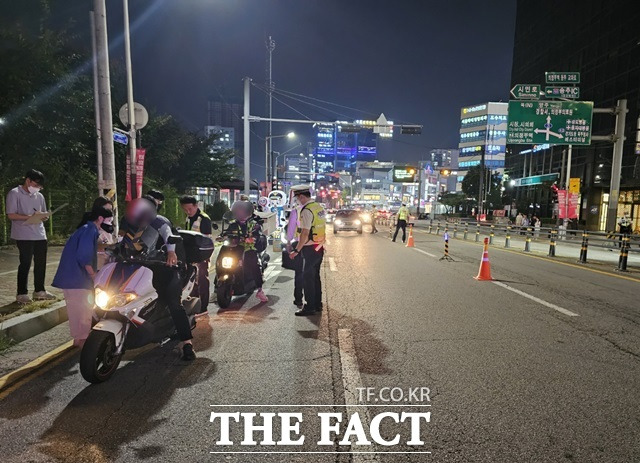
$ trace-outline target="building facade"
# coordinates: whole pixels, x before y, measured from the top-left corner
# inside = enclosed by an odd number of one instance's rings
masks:
[[[505,161],[508,104],[499,102],[489,102],[461,108],[461,114],[459,147],[456,183],[460,183],[470,168],[481,164],[481,160],[484,155],[484,164],[486,168],[501,175],[504,173]]]
[[[341,172],[356,173],[357,162],[372,162],[377,160],[377,135],[368,129],[363,129],[356,132],[341,132],[341,125],[331,126],[317,125],[315,132],[316,139],[314,151],[316,170],[318,174],[333,172]]]
[[[234,136],[234,149],[241,153],[243,149],[243,124],[242,117],[244,108],[241,102],[228,100],[224,101],[215,99],[209,99],[207,103],[207,126],[211,126],[225,128],[232,128]]]
[[[618,218],[627,212],[632,216],[634,230],[640,230],[640,164],[635,150],[636,122],[640,114],[640,7],[636,0],[617,0],[606,2],[599,0],[584,0],[578,3],[547,0],[518,0],[512,74],[512,84],[544,84],[546,71],[580,72],[580,100],[593,101],[596,108],[614,107],[618,99],[626,99],[628,108],[618,210]],[[604,230],[608,206],[613,144],[602,142],[592,142],[591,146],[573,147],[571,177],[581,179],[578,225],[594,230]],[[514,179],[554,173],[558,174],[560,187],[564,186],[563,161],[564,146],[547,147],[542,149],[538,146],[514,145],[509,147],[506,163],[507,173]],[[519,187],[512,193],[523,202],[546,205],[549,210],[549,184],[535,187]],[[593,114],[593,134],[604,135],[613,133],[615,118],[610,115]],[[540,11],[548,11],[554,14],[540,14]]]

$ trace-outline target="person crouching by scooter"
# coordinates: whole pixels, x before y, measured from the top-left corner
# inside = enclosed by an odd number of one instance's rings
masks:
[[[123,240],[130,241],[135,250],[135,240],[143,239],[147,228],[153,229],[157,241],[157,237],[161,237],[167,251],[167,257],[165,265],[154,265],[152,269],[153,273],[153,285],[157,292],[160,300],[167,304],[176,329],[182,351],[182,360],[191,361],[196,358],[192,343],[192,335],[190,322],[181,301],[182,284],[175,244],[169,242],[172,232],[171,222],[166,218],[157,214],[157,210],[161,203],[158,199],[150,195],[146,195],[141,198],[130,201],[124,219],[121,223],[121,228],[120,233],[124,235]]]
[[[90,332],[91,327],[94,299],[94,286],[93,282],[97,268],[98,241],[100,230],[105,224],[105,220],[113,217],[112,211],[102,206],[95,207],[87,216],[87,222],[76,230],[67,241],[63,250],[57,271],[52,285],[63,290],[69,321],[70,332],[75,346],[82,347]]]
[[[253,280],[258,290],[255,296],[263,303],[268,301],[268,297],[265,294],[262,287],[263,283],[262,269],[258,257],[256,246],[257,241],[261,239],[261,226],[254,214],[254,209],[252,203],[247,200],[241,200],[233,203],[231,210],[233,220],[229,225],[228,230],[233,231],[237,231],[246,237],[243,242],[244,250],[244,261],[245,281]]]

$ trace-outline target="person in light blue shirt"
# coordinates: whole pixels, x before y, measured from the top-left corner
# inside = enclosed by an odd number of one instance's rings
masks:
[[[52,285],[63,290],[69,320],[70,332],[76,346],[82,347],[90,332],[94,297],[94,289],[93,285],[97,264],[97,251],[99,232],[105,220],[113,216],[112,212],[104,207],[96,207],[92,211],[88,222],[76,230],[67,241],[63,250],[58,268]]]

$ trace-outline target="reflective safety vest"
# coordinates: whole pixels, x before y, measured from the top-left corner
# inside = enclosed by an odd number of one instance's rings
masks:
[[[203,218],[206,218],[210,220],[210,217],[205,213],[199,210],[198,217],[192,224],[189,217],[186,218],[186,221],[185,226],[187,230],[191,230],[197,232],[201,232],[201,223]]]
[[[398,211],[398,220],[407,220],[409,213],[408,209],[405,207],[401,207]]]
[[[312,225],[309,233],[310,239],[313,243],[320,244],[324,243],[326,235],[325,232],[326,225],[325,214],[325,209],[319,204],[314,201],[308,203],[299,210],[298,224],[301,224],[301,217],[302,213],[305,209],[310,211],[313,214]],[[299,225],[297,232],[299,235],[303,229]]]

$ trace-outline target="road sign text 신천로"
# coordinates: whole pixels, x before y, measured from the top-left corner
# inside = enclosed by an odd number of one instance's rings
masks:
[[[507,144],[589,145],[591,141],[591,130],[593,110],[593,102],[541,101],[531,101],[509,100],[508,113]]]

